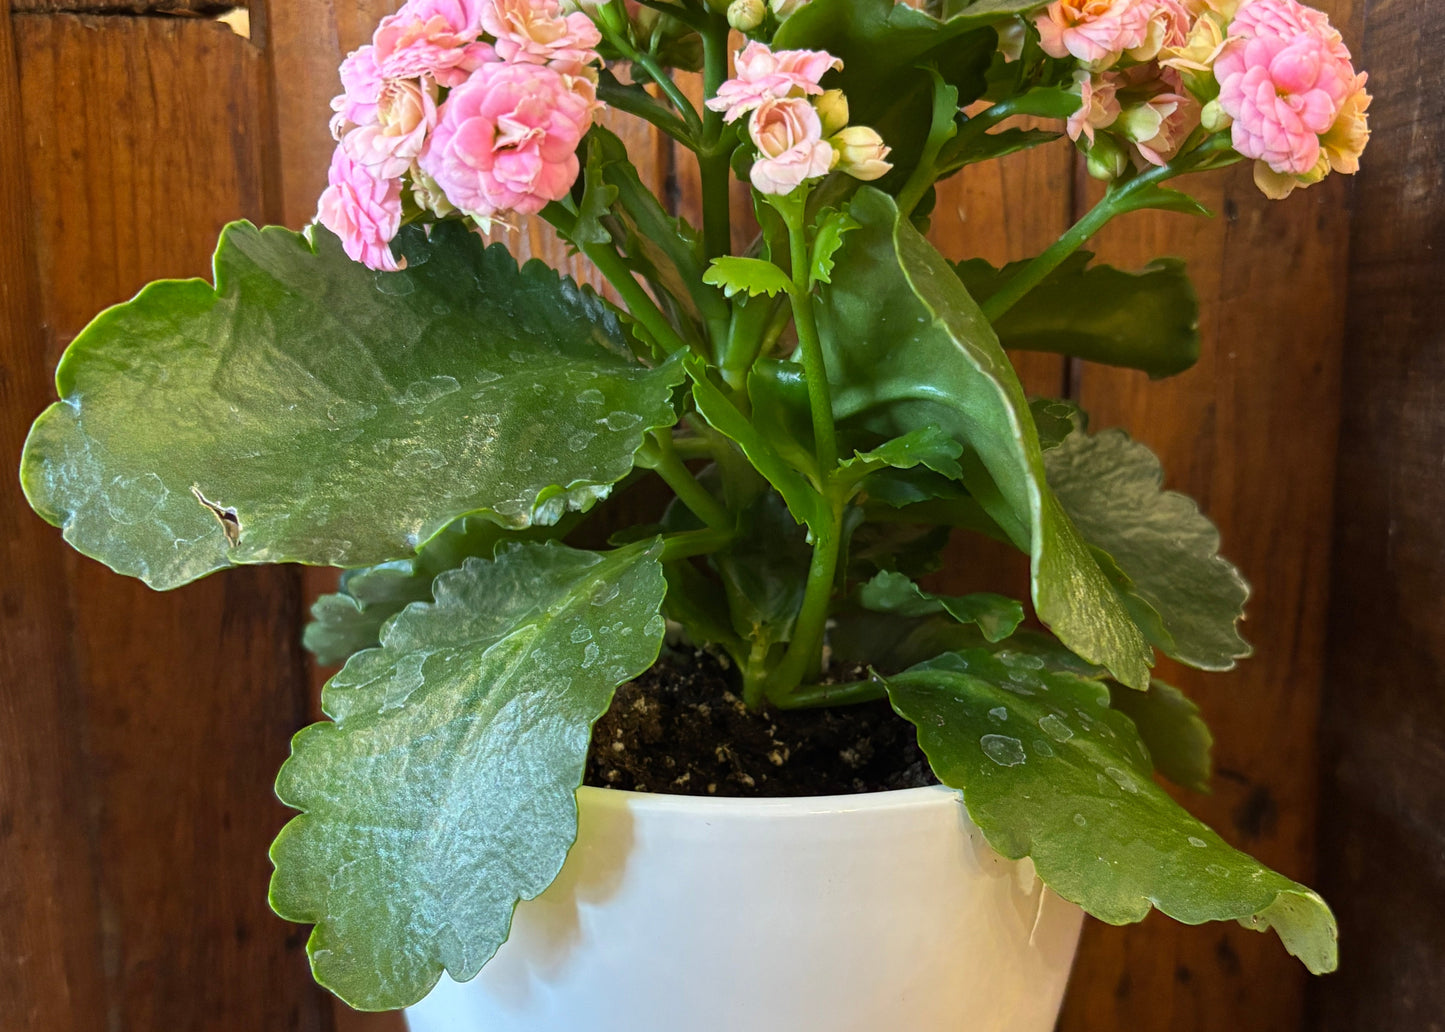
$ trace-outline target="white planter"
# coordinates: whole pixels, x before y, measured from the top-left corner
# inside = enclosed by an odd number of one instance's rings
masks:
[[[769,800],[678,797],[584,788],[579,791],[579,837],[558,879],[541,897],[518,906],[510,939],[474,981],[460,985],[446,978],[406,1015],[412,1032],[1005,1032],[1050,1032],[1055,1022],[1080,931],[1082,912],[1041,886],[1029,862],[1008,862],[988,848],[953,790],[928,788],[864,795]]]

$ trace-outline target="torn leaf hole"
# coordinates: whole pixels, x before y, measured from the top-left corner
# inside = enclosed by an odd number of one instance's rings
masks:
[[[230,547],[234,547],[238,544],[241,531],[241,524],[235,509],[223,506],[206,498],[197,485],[192,485],[192,492],[197,501],[212,513],[220,523]]]

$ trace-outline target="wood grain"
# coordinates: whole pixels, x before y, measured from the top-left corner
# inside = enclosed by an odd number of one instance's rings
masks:
[[[299,613],[297,579],[291,572],[248,570],[162,596],[74,555],[52,567],[49,583],[71,598],[73,633],[68,650],[77,670],[68,730],[82,751],[86,795],[64,815],[89,838],[89,868],[70,892],[94,894],[98,914],[85,928],[94,942],[105,1021],[39,1024],[40,1029],[328,1029],[330,1009],[311,982],[301,948],[305,934],[272,916],[266,904],[267,845],[287,815],[271,795],[271,781],[305,712],[306,694],[296,636]],[[264,67],[258,50],[223,27],[207,20],[19,15],[14,18],[20,72],[23,152],[27,158],[46,345],[28,356],[38,370],[50,367],[58,349],[101,307],[129,296],[148,279],[206,273],[217,230],[230,217],[267,215],[262,155],[267,127],[235,115],[257,109]]]
[[[1321,889],[1335,905],[1342,927],[1342,972],[1313,986],[1308,1028],[1330,1032],[1375,1028],[1404,1032],[1432,1032],[1445,1022],[1445,696],[1445,628],[1440,599],[1445,578],[1445,235],[1445,83],[1438,64],[1445,42],[1445,8],[1387,1],[1369,5],[1360,57],[1371,73],[1373,138],[1357,185],[1351,249],[1331,611],[1323,720],[1319,847]]]
[[[0,875],[0,1027],[11,1029],[103,1028],[105,1018],[98,925],[99,911],[92,878],[95,853],[84,819],[88,784],[80,740],[70,623],[64,585],[55,572],[63,566],[63,546],[57,534],[29,510],[14,476],[0,478],[0,659]],[[0,149],[0,223],[10,228],[9,245],[0,250],[0,453],[8,464],[19,453],[32,416],[49,400],[52,390],[46,366],[23,151],[9,144]],[[9,0],[0,0],[0,140],[19,141],[21,108]]]
[[[1222,530],[1224,552],[1255,587],[1244,628],[1257,653],[1229,674],[1202,674],[1162,662],[1157,673],[1198,700],[1215,734],[1217,771],[1213,795],[1182,800],[1233,844],[1306,883],[1313,876],[1317,718],[1321,682],[1343,317],[1349,217],[1346,180],[1338,176],[1285,202],[1268,202],[1255,190],[1247,164],[1220,175],[1196,177],[1182,184],[1222,216],[1211,221],[1161,213],[1123,219],[1107,229],[1098,242],[1103,259],[1134,268],[1161,254],[1186,255],[1201,299],[1202,358],[1196,368],[1173,380],[1151,384],[1143,375],[1087,365],[1079,371],[1079,398],[1097,428],[1121,425],[1161,455],[1168,485],[1192,495]],[[1061,1027],[1066,1032],[1102,1029],[1259,1032],[1300,1028],[1307,973],[1274,939],[1229,924],[1189,928],[1152,914],[1142,925],[1120,929],[1088,925]],[[1320,3],[1352,39],[1359,38],[1349,2]]]
[[[234,7],[247,7],[247,0],[136,0],[10,0],[15,12],[56,13],[88,13],[93,14],[202,16],[213,15]]]

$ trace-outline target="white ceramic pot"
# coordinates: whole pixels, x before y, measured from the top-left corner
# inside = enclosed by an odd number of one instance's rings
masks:
[[[939,787],[863,795],[768,800],[682,797],[585,788],[579,790],[579,836],[558,879],[542,896],[518,906],[509,940],[475,980],[461,985],[447,978],[406,1014],[411,1032],[1049,1032],[1055,1022],[1080,931],[1082,912],[1038,883],[1030,861],[1008,862],[990,849],[965,813],[958,793]]]

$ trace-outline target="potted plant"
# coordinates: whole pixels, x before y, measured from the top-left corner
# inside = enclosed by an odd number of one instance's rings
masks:
[[[1250,159],[1272,198],[1356,167],[1367,137],[1365,81],[1325,16],[1292,0],[947,0],[924,12],[886,0],[610,1],[565,13],[555,0],[407,0],[342,67],[330,184],[306,233],[232,224],[216,251],[215,282],[160,282],[99,316],[69,347],[57,373],[61,399],[37,420],[21,463],[28,499],[79,550],[163,590],[240,563],[297,562],[346,568],[339,593],[319,600],[307,644],[325,661],[346,663],[322,696],[328,719],[297,734],[277,792],[300,812],[274,843],[273,907],[315,928],[308,947],[317,979],[363,1010],[414,1006],[414,1028],[955,1027],[1042,1030],[1053,1022],[1084,911],[1119,924],[1158,909],[1185,922],[1234,919],[1278,936],[1314,972],[1335,967],[1335,923],[1321,897],[1232,848],[1173,801],[1154,775],[1197,789],[1209,779],[1209,733],[1183,693],[1149,676],[1156,650],[1200,669],[1227,669],[1250,651],[1237,630],[1248,589],[1195,504],[1161,488],[1158,460],[1121,430],[1095,431],[1068,400],[1025,398],[1006,351],[1040,349],[1170,376],[1196,359],[1195,298],[1176,260],[1131,273],[1096,263],[1082,247],[1112,217],[1149,208],[1204,213],[1168,180]],[[1001,268],[944,258],[924,239],[936,183],[966,167],[1068,135],[1108,187],[1098,205],[1037,258]],[[705,207],[698,229],[670,214],[596,115],[605,106],[642,120],[696,155]],[[1030,597],[937,594],[925,585],[951,535],[974,534],[1029,557]],[[617,304],[479,237],[520,214],[543,217],[606,277]],[[652,482],[671,500],[641,521],[621,498]],[[701,70],[701,104],[674,81],[673,70]],[[1061,132],[1016,126],[1016,116],[1062,120]],[[734,251],[734,226],[751,218],[750,244]]]

